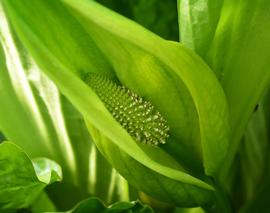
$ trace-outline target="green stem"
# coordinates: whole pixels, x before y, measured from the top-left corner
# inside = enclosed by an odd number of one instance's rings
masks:
[[[215,189],[216,191],[215,196],[212,202],[209,204],[205,206],[203,206],[203,209],[208,213],[232,213],[233,211],[231,207],[231,204],[228,197],[224,192],[222,189],[223,188],[218,185],[220,184],[215,184]]]
[[[150,206],[151,206],[155,213],[173,213],[175,209],[175,206],[170,205],[170,204],[159,201],[140,191],[139,194],[139,196],[142,201],[143,202]]]

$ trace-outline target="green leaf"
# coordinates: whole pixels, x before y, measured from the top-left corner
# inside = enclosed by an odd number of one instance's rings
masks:
[[[3,51],[1,51],[1,66],[0,70],[1,74],[0,80],[1,84],[0,93],[1,102],[0,113],[0,126],[7,139],[11,140],[24,149],[31,158],[36,157],[47,157],[56,161],[60,164],[66,177],[64,182],[58,185],[63,189],[64,184],[69,183],[64,188],[72,188],[70,191],[74,193],[74,187],[78,187],[74,175],[75,171],[72,153],[70,149],[70,145],[67,140],[61,116],[62,116],[58,98],[59,94],[55,86],[46,76],[40,74],[39,71],[34,63],[30,63],[32,59],[28,55],[21,60],[20,54],[25,51],[21,45],[19,50],[17,45],[15,48],[14,44],[19,44],[20,40],[13,40],[15,34],[11,34],[11,30],[5,18],[3,13],[1,17],[1,41],[5,47],[6,59]],[[71,201],[66,203],[73,205]],[[76,200],[73,204],[79,201]],[[84,185],[82,188],[85,189]],[[75,190],[79,191],[80,189]]]
[[[52,211],[52,212],[57,210],[54,204],[48,195],[47,192],[43,191],[38,197],[28,210],[32,212],[33,213],[38,213]]]
[[[180,39],[181,43],[187,47],[193,50],[197,53],[202,57],[205,58],[215,34],[216,28],[220,15],[220,13],[224,0],[178,0],[178,15],[180,35]]]
[[[269,140],[268,135],[268,131],[265,120],[265,116],[263,112],[263,106],[261,106],[259,110],[253,115],[248,125],[246,132],[244,136],[244,141],[241,147],[240,154],[241,158],[242,178],[242,183],[245,187],[245,191],[244,193],[245,199],[250,200],[256,194],[257,188],[260,184],[268,162],[268,153],[269,155],[268,149],[269,147],[268,142]]]
[[[262,212],[269,212],[270,210],[270,204],[269,206],[270,199],[269,192],[270,186],[269,177],[270,179],[269,173],[268,173],[263,182],[263,187],[260,187],[257,191],[256,195],[252,201],[248,203],[246,203],[247,205],[241,212],[245,213]],[[269,172],[269,166],[267,169],[268,169]]]
[[[53,161],[45,158],[35,158],[34,160],[33,158],[33,163],[35,171],[39,180],[40,181],[46,183],[46,184],[50,184],[54,182],[59,181],[62,179],[62,171],[60,166]]]
[[[33,163],[23,151],[15,145],[9,142],[5,142],[0,145],[0,209],[12,209],[25,208],[30,206],[37,198],[48,184],[58,181],[61,181],[62,177],[61,170],[59,166],[54,162],[50,160],[46,159],[40,159]],[[39,166],[38,172],[34,169]],[[44,174],[48,177],[44,179]]]
[[[28,16],[30,11],[31,15],[39,18],[35,19],[23,19],[27,22],[26,24],[32,28],[46,46],[51,50],[55,57],[56,57],[71,70],[80,74],[92,70],[96,70],[107,73],[110,68],[109,64],[107,63],[102,54],[89,36],[85,31],[78,23],[75,18],[71,16],[63,6],[60,1],[41,1],[35,2],[31,1],[19,2],[7,1],[3,1],[3,6],[7,2],[15,7],[17,12],[19,12],[21,16]],[[43,8],[37,11],[34,8]],[[24,6],[29,9],[24,10]],[[39,23],[47,23],[44,25]],[[59,45],[55,45],[56,42]]]
[[[78,204],[71,210],[64,213],[84,213],[88,212],[101,213],[127,213],[125,212],[134,213],[153,213],[152,209],[148,206],[144,205],[138,201],[128,202],[118,202],[106,207],[105,206],[102,201],[97,198],[90,198],[83,201],[82,201]],[[52,213],[54,212],[49,212]]]
[[[217,27],[214,39],[208,54],[208,63],[216,73],[223,87],[227,97],[231,115],[232,140],[227,160],[224,168],[230,167],[248,122],[255,107],[263,93],[269,83],[270,75],[269,68],[270,64],[269,60],[270,54],[270,22],[268,21],[270,18],[270,6],[269,1],[265,0],[260,1],[244,0],[237,1],[231,0],[225,0],[222,9],[220,18]]]
[[[117,178],[111,180],[112,177],[118,177],[116,173],[111,167],[97,151],[90,137],[82,117],[79,113],[59,92],[55,85],[40,71],[14,31],[8,23],[1,8],[0,26],[1,36],[7,59],[7,61],[1,48],[0,89],[0,99],[2,100],[0,110],[0,126],[6,137],[24,149],[30,157],[48,157],[58,162],[62,167],[65,178],[63,182],[55,184],[49,187],[48,191],[50,196],[58,207],[67,209],[79,201],[91,195],[97,195],[108,202],[123,199],[126,194],[120,196],[116,193],[122,186],[120,182]],[[110,182],[115,183],[114,187],[109,188]],[[106,181],[104,177],[101,181],[98,176],[106,176]],[[100,167],[95,166],[99,163]]]
[[[268,197],[267,192],[269,189],[269,121],[269,88],[267,92],[264,96],[256,108],[249,123],[242,141],[239,151],[239,157],[240,177],[236,181],[241,184],[239,188],[241,189],[241,197],[237,196],[242,200],[239,201],[235,200],[235,205],[241,206],[242,212],[244,212],[253,208],[261,208],[260,212],[267,212],[266,204],[270,200],[262,197]]]
[[[31,157],[36,157],[42,154],[47,157],[52,157],[52,150],[50,146],[51,138],[47,131],[47,130],[42,121],[42,117],[38,107],[33,97],[33,95],[21,65],[15,48],[12,39],[6,20],[1,7],[0,8],[1,19],[0,38],[0,59],[1,57],[0,66],[0,97],[1,101],[0,114],[0,127],[6,138],[13,141],[23,148],[26,149]],[[9,64],[9,69],[7,68],[7,64]],[[31,142],[35,140],[35,144]],[[5,47],[5,53],[3,47]],[[28,130],[30,134],[27,134]],[[7,58],[5,55],[6,51]]]
[[[106,212],[107,213],[125,213],[126,211],[130,211],[132,213],[153,213],[153,211],[149,206],[145,205],[138,201],[135,201],[131,202],[119,202],[112,204],[114,205],[109,206]]]
[[[178,41],[178,37],[179,37],[178,33],[177,18],[177,5],[175,0],[169,0],[165,1],[161,0],[143,0],[135,1],[129,0],[133,12],[133,16],[131,18],[141,25],[162,37],[166,39]]]
[[[123,151],[117,146],[109,140],[102,134],[88,123],[88,127],[100,151],[113,166],[115,168],[125,177],[126,177],[130,184],[159,200],[181,206],[196,206],[205,203],[212,196],[211,193],[207,187],[206,183],[201,182],[201,184],[193,184],[189,181],[195,181],[194,177],[193,177],[181,172],[181,167],[169,156],[161,150],[155,150],[141,146],[141,149],[149,155],[146,156],[150,159],[147,164],[150,160],[158,164],[159,168],[150,170],[147,166],[143,165],[141,159],[145,156],[141,155],[140,161],[133,159],[130,155]],[[178,179],[173,177],[178,174]],[[164,173],[160,172],[164,171]]]
[[[184,156],[181,160],[188,159],[184,152],[188,150],[189,155],[197,155],[191,150],[199,151],[202,147],[202,152],[205,170],[207,174],[213,175],[218,169],[226,154],[229,134],[228,113],[226,100],[223,91],[211,70],[194,54],[177,43],[168,42],[151,33],[140,26],[102,7],[94,2],[81,1],[76,3],[71,0],[65,0],[65,2],[75,10],[79,20],[111,62],[118,77],[122,83],[135,91],[152,102],[167,120],[171,130],[173,143],[169,141],[167,146],[174,146],[170,144],[177,143],[178,146],[183,146],[179,153]],[[197,144],[199,135],[198,128],[200,128],[200,139],[201,145]],[[115,20],[112,25],[110,19]]]
[[[4,1],[5,8],[20,38],[30,51],[39,65],[56,84],[62,92],[83,115],[93,129],[98,129],[97,136],[101,132],[101,142],[107,146],[111,146],[112,154],[115,146],[126,158],[127,162],[136,172],[136,168],[148,172],[145,174],[154,174],[164,182],[172,183],[174,187],[164,184],[167,189],[162,189],[160,184],[150,184],[149,188],[160,188],[159,194],[153,194],[178,205],[200,205],[208,201],[213,194],[212,187],[203,181],[187,174],[176,161],[159,148],[140,146],[131,137],[114,119],[94,92],[79,78],[81,77],[76,70],[71,70],[56,57],[52,49],[48,48],[34,28],[28,24],[28,19],[33,19],[33,13],[26,14],[30,10],[44,10],[43,6],[38,8],[40,2],[36,1],[35,9],[31,6],[13,1]],[[214,174],[225,156],[228,133],[228,114],[224,94],[211,70],[196,56],[178,44],[168,42],[159,38],[133,23],[106,10],[95,3],[82,1],[79,6],[85,16],[90,10],[94,17],[101,17],[97,21],[106,29],[110,29],[112,33],[117,33],[115,28],[122,29],[121,34],[114,37],[120,40],[124,36],[126,40],[130,37],[127,43],[123,42],[129,53],[134,53],[131,58],[143,53],[142,58],[138,59],[138,64],[148,62],[153,64],[151,71],[153,72],[157,69],[158,78],[172,89],[171,83],[178,85],[183,80],[188,89],[185,93],[191,102],[188,108],[196,106],[200,124],[205,168],[209,174]],[[127,73],[122,69],[130,64],[124,63],[116,71],[120,80],[131,88],[135,86],[135,82],[128,82]],[[103,32],[98,35],[104,39],[103,35],[112,42],[112,48],[107,48],[114,58],[117,54],[111,49],[118,49],[121,54],[124,50],[109,36],[109,32]],[[166,110],[173,120],[172,114],[165,108],[166,102],[161,102],[149,93],[146,97],[153,100],[160,109]],[[138,73],[138,76],[134,75],[139,67],[146,68],[135,64],[136,60],[129,60],[136,65],[132,76],[134,80],[143,81],[143,73]],[[89,31],[97,44],[101,46],[102,41],[96,41],[99,37],[91,33],[99,31],[98,25],[92,25],[93,32]],[[141,82],[137,90],[147,90],[147,82]],[[125,161],[115,160],[119,162],[119,167],[125,169],[124,165]],[[112,17],[116,25],[112,29],[110,24]],[[134,48],[131,40],[135,40],[138,47]],[[175,105],[171,99],[170,106],[174,110]],[[162,163],[157,158],[158,154],[161,154]],[[139,184],[143,186],[145,182],[141,179]],[[173,125],[181,124],[181,119]],[[87,23],[92,24],[90,16]],[[127,30],[128,26],[132,26],[131,31]],[[17,11],[24,10],[24,15]],[[160,62],[165,68],[161,69]],[[108,46],[111,42],[104,42]],[[177,194],[173,193],[177,187]],[[206,105],[205,100],[210,101]],[[119,60],[115,63],[120,64]],[[39,16],[35,17],[37,21]]]

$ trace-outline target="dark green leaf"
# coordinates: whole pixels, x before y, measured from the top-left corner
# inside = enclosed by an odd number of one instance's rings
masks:
[[[131,0],[98,0],[96,1],[123,15],[133,20],[155,33],[166,39],[178,41],[178,36],[177,15],[177,6],[175,0],[165,0],[167,1],[159,0],[135,0],[137,1]]]
[[[88,212],[95,213],[153,213],[153,212],[149,206],[144,205],[138,201],[130,202],[118,202],[113,204],[113,205],[106,207],[105,206],[102,201],[96,198],[90,198],[81,202],[75,207],[71,210],[64,213],[90,213]]]

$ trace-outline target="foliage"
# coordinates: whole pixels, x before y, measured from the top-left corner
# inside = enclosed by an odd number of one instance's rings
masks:
[[[17,172],[24,177],[33,177],[21,185],[27,192],[14,188],[9,198],[0,195],[0,209],[11,210],[25,208],[33,212],[56,211],[77,212],[153,212],[150,208],[139,202],[129,202],[139,199],[149,204],[158,212],[254,212],[254,208],[264,212],[268,210],[269,184],[269,95],[268,88],[270,77],[269,67],[270,47],[270,3],[266,0],[253,1],[249,0],[180,0],[176,1],[142,0],[115,1],[67,0],[27,1],[1,0],[0,55],[0,129],[4,138],[16,144],[4,142],[0,147],[4,161],[0,161],[1,175],[16,177]],[[165,124],[169,127],[168,137],[165,144],[149,146],[139,142],[143,138],[147,140],[155,134],[166,134],[155,126]],[[0,189],[21,181],[3,176],[2,180],[10,180],[8,184],[0,181]],[[46,186],[51,182],[61,180],[60,166],[63,172],[63,181]],[[89,80],[89,76],[100,76],[93,81]],[[105,204],[97,198],[85,198],[97,195]],[[33,182],[36,187],[28,189]],[[149,137],[148,129],[152,131]]]

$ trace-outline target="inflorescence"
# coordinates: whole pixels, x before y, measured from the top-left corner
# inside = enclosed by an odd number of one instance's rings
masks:
[[[136,141],[152,145],[164,144],[169,136],[168,134],[169,128],[166,120],[162,116],[154,107],[150,102],[144,100],[135,93],[129,89],[124,86],[118,85],[105,76],[100,75],[91,73],[92,74],[88,74],[85,80],[88,85],[93,89],[100,98],[106,107],[111,113],[115,119],[119,122]]]

